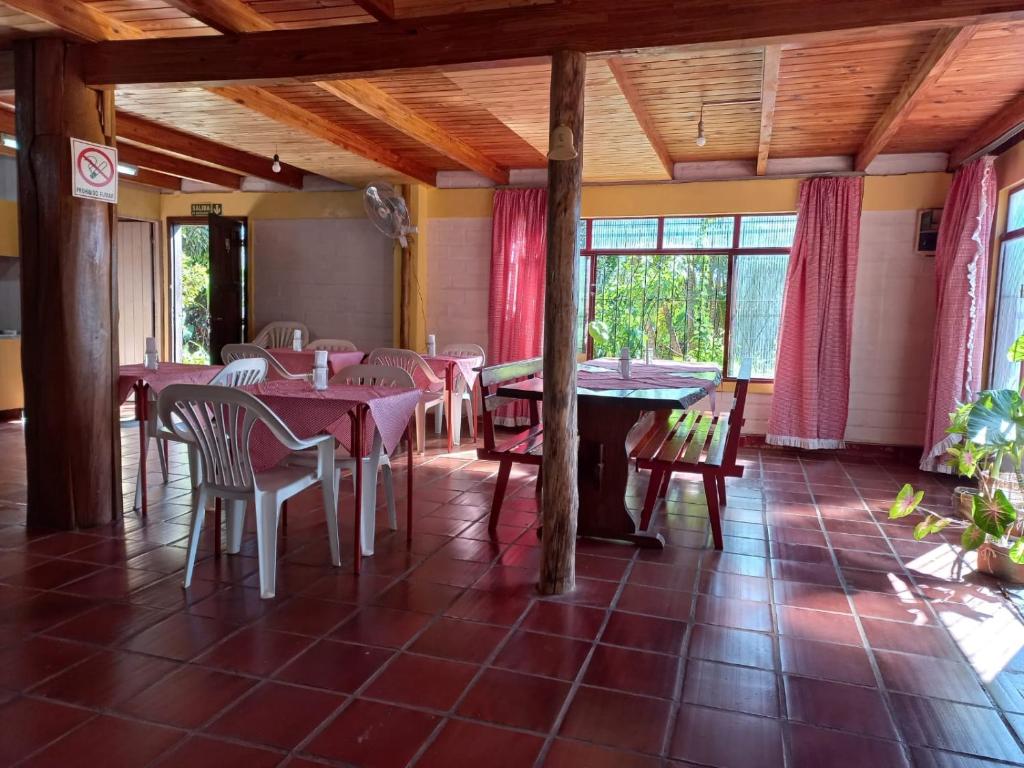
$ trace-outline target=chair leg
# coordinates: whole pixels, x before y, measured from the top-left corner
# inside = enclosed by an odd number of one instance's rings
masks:
[[[333,565],[337,567],[341,565],[340,554],[340,547],[336,495],[336,483],[334,475],[340,475],[340,471],[336,470],[332,473],[323,472],[321,476],[321,485],[326,522],[328,533],[331,561]]]
[[[227,552],[230,554],[236,554],[240,551],[244,530],[245,513],[247,504],[246,500],[233,500],[228,503],[227,518]]]
[[[722,534],[718,495],[717,482],[714,474],[707,473],[703,475],[703,479],[708,510],[714,544],[716,550],[722,550],[724,546]]]
[[[475,408],[475,397],[471,392],[469,397],[463,399],[465,411],[468,422],[471,437],[474,442],[477,438],[477,428]]]
[[[189,542],[184,581],[184,588],[189,588],[191,584],[205,514],[206,492],[201,488],[195,491],[191,520]]]
[[[443,420],[448,417],[446,404],[447,400],[437,404],[434,409],[434,427],[435,435],[441,435],[443,430]]]
[[[276,590],[277,527],[277,498],[270,494],[257,494],[255,499],[259,577],[261,598],[265,599],[274,598]]]
[[[214,522],[213,526],[214,544],[214,557],[221,557],[222,519],[222,499],[218,496],[215,501]]]
[[[156,445],[158,458],[161,470],[162,478],[164,484],[169,483],[169,443],[165,440],[156,439]]]
[[[646,494],[639,527],[642,532],[648,530],[654,507],[656,506],[659,496],[659,490],[663,482],[663,475],[669,474],[664,470],[652,469]]]
[[[417,405],[415,416],[416,426],[416,432],[417,450],[420,454],[425,453],[426,415],[426,409],[424,404]]]
[[[381,468],[382,470],[384,490],[388,514],[389,530],[397,530],[397,510],[395,500],[392,469],[389,463],[383,463]]]
[[[725,477],[724,475],[717,475],[716,478],[720,505],[724,507],[727,503],[727,499]]]
[[[504,496],[506,492],[510,476],[512,465],[510,461],[503,461],[500,465],[489,518],[489,532],[493,535],[496,531]]]

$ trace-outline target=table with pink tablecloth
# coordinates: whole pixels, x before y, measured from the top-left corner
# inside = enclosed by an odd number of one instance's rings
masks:
[[[326,390],[314,390],[307,381],[291,380],[275,380],[244,388],[266,404],[300,439],[330,433],[351,452],[353,439],[353,417],[361,418],[363,426],[360,442],[361,453],[365,454],[372,443],[375,433],[379,431],[385,451],[390,452],[398,445],[413,415],[420,398],[419,390],[384,387],[355,386],[330,384]],[[250,441],[250,452],[254,470],[261,471],[274,466],[290,452],[265,427],[259,425],[253,429]]]
[[[171,384],[208,384],[223,367],[219,365],[197,365],[161,362],[157,369],[148,369],[143,364],[124,365],[120,367],[118,381],[118,403],[124,403],[132,392],[136,383],[143,380],[155,394]]]
[[[314,350],[305,350],[297,351],[286,348],[272,348],[267,350],[289,373],[298,374],[310,374],[314,364]],[[362,351],[350,351],[346,352],[328,351],[328,374],[332,377],[345,367],[360,364],[365,356]]]
[[[450,411],[453,415],[447,437],[449,453],[460,442],[459,435],[461,431],[461,419],[458,415],[461,404],[456,407],[454,400],[456,394],[457,378],[461,377],[466,386],[465,392],[473,393],[479,373],[474,369],[481,367],[484,361],[481,356],[432,355],[423,357],[435,374],[444,380],[444,387],[449,404]],[[427,389],[431,388],[425,378],[418,375],[414,377],[418,385]]]

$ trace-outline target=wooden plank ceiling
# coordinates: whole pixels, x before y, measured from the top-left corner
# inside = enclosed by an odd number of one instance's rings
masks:
[[[924,26],[857,33],[778,46],[656,51],[612,58],[591,57],[587,76],[584,175],[590,183],[671,179],[674,162],[745,161],[761,175],[769,158],[849,155],[864,167],[880,152],[955,152],[959,160],[994,140],[985,126],[1013,129],[1024,106],[1024,22],[999,22],[961,29]],[[511,169],[543,168],[547,149],[549,64],[544,59],[388,73],[356,80],[315,83],[285,83],[225,90],[195,86],[125,86],[115,91],[119,113],[138,116],[184,132],[199,142],[182,152],[181,142],[132,137],[132,144],[237,173],[248,173],[276,153],[292,166],[355,186],[376,179],[433,181],[437,171],[471,170],[502,184]],[[8,0],[0,3],[0,49],[25,36],[60,34],[78,40],[236,34],[266,30],[366,24],[402,24],[402,19],[549,4],[554,0],[217,0],[60,0]],[[228,146],[250,155],[227,168]],[[706,145],[695,144],[702,107]],[[150,170],[166,172],[155,160]]]

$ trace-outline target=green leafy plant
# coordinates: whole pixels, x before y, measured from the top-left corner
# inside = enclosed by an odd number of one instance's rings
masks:
[[[951,415],[947,432],[960,438],[948,451],[950,462],[962,476],[977,480],[977,492],[972,494],[968,519],[944,516],[921,506],[925,492],[915,490],[910,484],[904,485],[889,510],[889,519],[902,519],[918,511],[925,516],[914,528],[914,537],[918,540],[951,526],[962,527],[961,544],[966,551],[976,550],[988,541],[1008,548],[1008,556],[1015,563],[1024,564],[1024,503],[1019,509],[1000,486],[1001,476],[1008,474],[1015,478],[1018,487],[1024,487],[1022,464],[1024,460],[1024,399],[1019,391],[1011,389],[983,390],[973,402],[960,405]],[[1007,354],[1009,361],[1019,363],[1024,361],[1024,334],[1013,343]]]

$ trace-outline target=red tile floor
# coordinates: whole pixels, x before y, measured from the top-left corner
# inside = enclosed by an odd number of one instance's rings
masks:
[[[147,521],[126,513],[123,525],[74,533],[29,534],[23,526],[25,494],[21,427],[7,424],[0,436],[0,764],[34,766],[344,766],[637,768],[698,765],[728,768],[835,766],[970,768],[1024,763],[1024,625],[995,585],[970,573],[947,544],[914,542],[910,524],[890,524],[883,510],[898,487],[910,478],[942,500],[951,485],[905,467],[869,460],[747,451],[747,477],[730,485],[724,554],[706,549],[707,527],[699,486],[676,480],[661,523],[668,546],[662,552],[609,543],[579,542],[577,592],[562,599],[541,599],[533,592],[539,554],[532,477],[519,473],[496,540],[489,539],[485,518],[496,468],[463,455],[428,454],[417,469],[415,537],[409,551],[403,534],[379,533],[378,550],[360,577],[330,568],[315,493],[293,505],[281,546],[278,598],[259,600],[252,537],[240,556],[212,559],[209,538],[191,590],[181,590],[189,492],[181,455],[173,456],[171,484],[151,478],[152,507]],[[350,495],[345,500],[343,541],[352,542]]]

